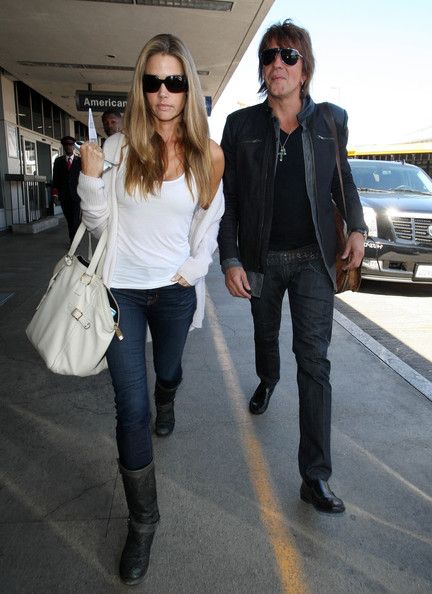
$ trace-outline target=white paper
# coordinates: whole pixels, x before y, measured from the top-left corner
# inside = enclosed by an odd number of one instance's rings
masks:
[[[98,141],[97,134],[95,126],[92,111],[90,107],[88,110],[88,126],[89,142],[92,142],[97,143]]]

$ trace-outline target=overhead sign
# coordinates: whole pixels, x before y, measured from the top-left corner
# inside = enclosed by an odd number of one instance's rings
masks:
[[[107,91],[78,91],[77,89],[75,96],[77,111],[88,111],[89,107],[94,112],[103,112],[107,110],[112,109],[117,111],[124,112],[126,108],[128,93],[122,92],[115,93]],[[207,115],[210,116],[212,109],[212,100],[211,96],[205,96],[205,100]]]
[[[88,111],[89,107],[94,112],[103,112],[110,109],[117,111],[124,112],[126,106],[128,93],[123,92],[95,91],[77,91],[75,96],[77,111]]]

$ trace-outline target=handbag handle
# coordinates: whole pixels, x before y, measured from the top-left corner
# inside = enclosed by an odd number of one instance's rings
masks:
[[[101,259],[106,246],[108,232],[106,227],[101,235],[88,267],[87,270],[87,275],[92,276],[95,272]],[[74,237],[70,248],[66,257],[72,258],[81,242],[86,231],[86,227],[82,221]]]
[[[322,103],[323,113],[324,118],[330,129],[335,143],[335,150],[336,164],[338,172],[339,180],[343,202],[344,209],[345,221],[347,221],[347,212],[345,196],[344,188],[342,179],[341,166],[339,147],[338,136],[335,122],[333,114],[328,104],[329,103]]]

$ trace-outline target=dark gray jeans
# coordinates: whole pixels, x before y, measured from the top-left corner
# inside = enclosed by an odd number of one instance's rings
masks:
[[[334,299],[333,286],[317,247],[309,247],[287,252],[268,252],[267,268],[260,298],[252,297],[251,304],[254,326],[256,369],[258,377],[268,386],[275,386],[280,377],[279,335],[283,296],[288,291],[292,325],[293,339],[292,348],[296,358],[300,413],[300,442],[298,456],[300,473],[303,478],[327,480],[331,474],[330,436],[331,406],[330,363],[326,356],[331,339]]]

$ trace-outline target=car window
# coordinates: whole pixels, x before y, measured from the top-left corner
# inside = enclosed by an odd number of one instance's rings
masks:
[[[357,188],[364,190],[379,191],[383,191],[432,193],[432,180],[424,171],[417,167],[409,167],[399,163],[379,164],[375,162],[370,162],[366,164],[363,160],[356,163],[350,160],[350,164],[353,176]]]
[[[394,169],[385,168],[375,169],[373,174],[375,181],[376,179],[378,189],[387,190],[395,189],[403,184],[403,179],[402,172]]]
[[[413,187],[417,190],[423,192],[427,192],[432,193],[432,180],[426,173],[419,169],[415,171],[415,177],[413,181]]]

